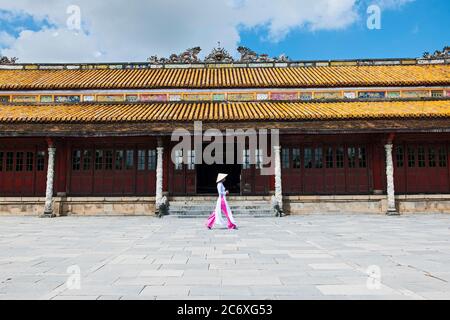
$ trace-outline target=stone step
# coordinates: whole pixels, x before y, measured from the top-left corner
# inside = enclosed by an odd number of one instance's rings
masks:
[[[247,201],[243,202],[243,201],[238,202],[228,201],[229,205],[232,206],[263,206],[270,205],[270,202],[264,201]],[[205,206],[215,205],[216,201],[204,202],[206,201],[198,202],[200,201],[196,202],[169,202],[171,206],[194,206],[207,205]]]
[[[185,212],[194,214],[199,212],[204,213],[202,212],[207,212],[211,213],[214,209],[215,208],[197,209],[191,209],[173,208],[169,208],[169,212],[175,212],[173,213],[181,212]],[[251,209],[232,209],[230,210],[234,213],[246,213],[265,212],[270,212],[274,211],[272,209],[264,208],[265,209],[257,208],[253,208]]]
[[[169,212],[177,213],[179,212],[183,212],[192,213],[192,214],[200,212],[200,213],[207,212],[211,213],[213,210],[214,209],[202,210],[183,210],[173,209],[169,209]],[[272,212],[272,210],[266,209],[263,210],[259,209],[251,209],[247,210],[232,210],[233,213],[247,213],[268,212]]]
[[[240,213],[242,214],[237,213],[233,213],[234,218],[268,218],[275,217],[275,213],[273,212],[267,212],[265,213],[258,213],[252,214]],[[204,213],[200,214],[200,213],[191,214],[187,214],[177,213],[178,214],[168,213],[170,214],[164,217],[181,218],[198,218],[207,219],[210,215],[212,213]]]
[[[170,200],[169,213],[167,217],[178,218],[200,218],[205,219],[210,216],[215,208],[217,197],[195,197],[191,198],[187,197],[185,198],[178,198]],[[255,197],[251,198],[243,197],[236,197],[235,199],[231,198],[228,198],[230,208],[234,216],[239,217],[260,218],[275,217],[275,212],[271,207],[271,203],[264,197]]]
[[[178,210],[212,210],[216,208],[216,206],[214,205],[204,206],[206,205],[200,206],[176,206],[170,205],[169,209]],[[247,206],[230,206],[230,209],[233,210],[272,210],[272,207],[268,205],[260,206],[255,206],[249,205]]]
[[[180,202],[185,201],[206,201],[217,200],[219,196],[215,196],[211,197],[196,197],[176,198],[168,198],[169,201],[175,202],[180,201]],[[227,196],[228,201],[229,200],[236,201],[269,201],[271,200],[270,196],[269,198],[265,197],[239,197]]]
[[[263,211],[259,210],[256,210],[252,211],[233,211],[233,215],[252,215],[250,216],[257,215],[270,215],[274,214],[274,211],[269,210]],[[208,216],[213,212],[211,211],[175,211],[169,210],[169,214],[174,215],[201,215]]]
[[[274,216],[275,212],[272,210],[244,210],[240,211],[233,211],[233,215],[236,216],[247,216],[251,217],[258,216]],[[212,210],[205,211],[199,210],[190,211],[176,210],[169,210],[169,215],[176,216],[195,216],[208,217],[212,212]]]
[[[164,218],[179,219],[201,219],[205,220],[209,217],[208,216],[200,215],[185,215],[187,216],[179,215],[166,215],[168,216],[164,216]],[[257,219],[262,218],[272,218],[276,216],[274,215],[240,215],[236,216],[235,214],[236,219],[245,218]]]
[[[170,205],[169,210],[175,210],[179,211],[183,210],[188,211],[204,211],[213,210],[216,208],[213,206],[171,206]],[[230,206],[231,211],[252,210],[270,210],[272,209],[268,206]]]

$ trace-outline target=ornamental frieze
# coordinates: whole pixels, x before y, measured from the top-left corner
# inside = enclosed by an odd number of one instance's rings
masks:
[[[155,92],[138,93],[136,92],[112,93],[82,94],[38,94],[34,95],[30,94],[0,94],[0,103],[22,103],[29,104],[40,103],[47,104],[51,103],[62,104],[95,103],[155,103],[178,102],[227,102],[278,101],[312,101],[359,100],[363,101],[372,100],[426,99],[433,98],[439,99],[450,98],[450,88],[444,88],[440,89],[434,88],[427,89],[411,88],[399,90],[347,90],[343,91],[339,90],[291,90],[283,91],[279,90],[259,91],[201,92],[179,92],[175,93]]]

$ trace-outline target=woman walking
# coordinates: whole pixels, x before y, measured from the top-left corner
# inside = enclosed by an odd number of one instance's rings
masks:
[[[212,229],[216,223],[222,227],[225,223],[225,222],[222,216],[222,212],[224,213],[227,219],[227,223],[228,229],[237,229],[237,227],[231,211],[226,199],[226,197],[229,193],[225,188],[223,184],[225,180],[228,175],[226,174],[219,174],[216,183],[217,183],[218,197],[215,210],[208,219],[207,224],[208,229]]]

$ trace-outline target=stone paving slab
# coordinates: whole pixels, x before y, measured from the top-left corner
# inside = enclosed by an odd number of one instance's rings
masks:
[[[343,215],[289,216],[285,218],[239,218],[239,230],[206,230],[202,219],[158,219],[150,217],[69,217],[54,219],[41,219],[30,217],[2,217],[0,225],[0,299],[127,300],[131,299],[160,300],[171,299],[194,300],[211,299],[215,300],[318,299],[387,299],[391,300],[450,299],[450,215],[415,215],[396,217],[373,215]]]

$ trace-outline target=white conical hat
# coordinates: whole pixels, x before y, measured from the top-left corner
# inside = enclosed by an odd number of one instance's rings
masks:
[[[225,179],[228,175],[228,174],[219,173],[217,179],[216,183],[218,183]]]

